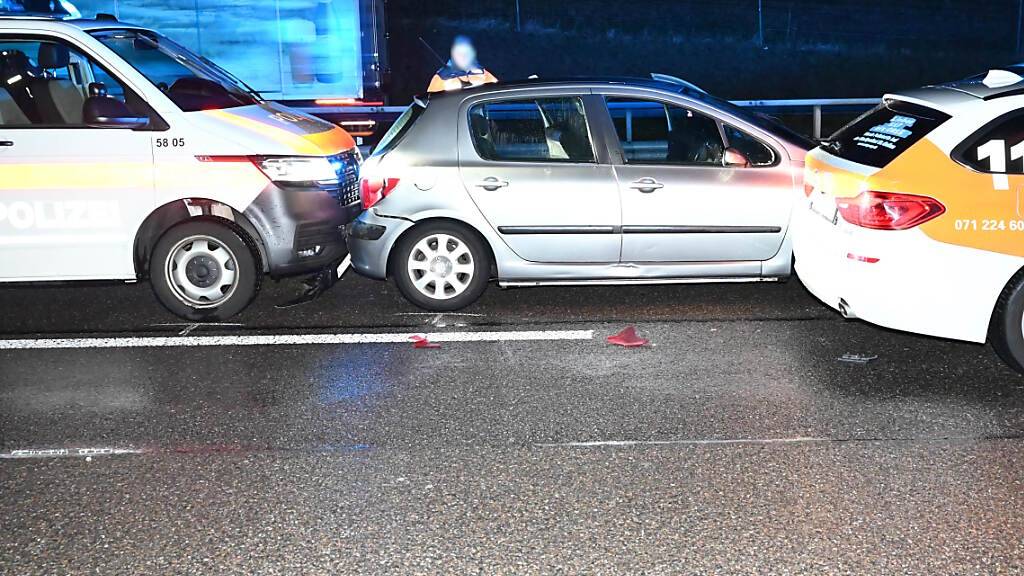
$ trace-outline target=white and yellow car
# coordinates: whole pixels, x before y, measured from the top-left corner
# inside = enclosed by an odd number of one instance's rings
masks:
[[[806,202],[794,221],[794,254],[798,276],[814,295],[846,316],[894,329],[979,343],[990,341],[1000,356],[1015,369],[1024,372],[1024,97],[1024,70],[1007,68],[963,81],[886,96],[881,105],[836,133],[830,141],[807,155],[805,171]]]
[[[230,74],[157,33],[110,19],[64,21],[25,17],[0,18],[0,282],[149,279],[159,300],[171,311],[190,320],[226,318],[243,309],[254,296],[264,275],[282,276],[319,270],[346,255],[343,226],[359,214],[358,152],[350,135],[335,125],[268,102]]]

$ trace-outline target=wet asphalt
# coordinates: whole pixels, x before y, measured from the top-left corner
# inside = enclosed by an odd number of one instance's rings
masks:
[[[316,302],[289,309],[275,308],[301,290],[297,281],[268,284],[252,307],[227,325],[192,327],[162,312],[145,285],[0,288],[0,339],[367,333],[593,330],[593,340],[445,342],[440,349],[415,349],[407,343],[30,350],[0,351],[0,574],[1024,574],[1024,379],[1004,367],[987,347],[901,334],[842,319],[810,297],[796,280],[785,284],[489,290],[480,303],[458,315],[425,314],[408,306],[389,285],[349,276]],[[638,350],[610,346],[603,338],[632,323],[651,344]],[[878,357],[865,365],[841,362],[844,353]],[[80,456],[78,449],[130,452]]]

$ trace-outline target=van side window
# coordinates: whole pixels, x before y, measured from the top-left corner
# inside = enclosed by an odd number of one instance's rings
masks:
[[[728,125],[724,125],[725,134],[730,148],[737,150],[745,156],[752,167],[760,167],[773,166],[776,162],[777,157],[775,151],[767,145],[750,135],[738,129]]]
[[[657,101],[628,98],[608,98],[607,103],[627,164],[684,165],[722,165],[725,147],[716,120],[689,109]]]
[[[997,121],[992,125],[983,129],[980,133],[968,139],[954,151],[954,156],[957,160],[970,167],[981,172],[994,173],[1024,174],[1024,114],[1015,112],[1013,117]]]
[[[496,161],[594,163],[595,158],[582,99],[578,97],[555,97],[482,103],[472,107],[469,114],[469,124],[475,148],[482,159]]]
[[[123,86],[84,55],[62,43],[36,40],[12,40],[0,39],[0,126],[34,125],[55,127],[83,125],[83,109],[88,98],[93,95],[105,92],[106,97],[114,97],[125,103],[126,92]],[[135,108],[132,102],[128,102],[129,108]]]

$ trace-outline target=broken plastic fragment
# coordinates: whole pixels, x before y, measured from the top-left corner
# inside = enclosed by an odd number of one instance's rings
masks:
[[[414,348],[419,349],[434,349],[442,347],[440,344],[431,342],[426,338],[422,336],[418,335],[414,335],[409,338],[414,344]]]
[[[628,326],[615,335],[607,336],[607,341],[612,344],[629,348],[630,347],[640,347],[648,344],[649,340],[641,338],[637,335],[635,327],[631,326]]]
[[[840,361],[848,363],[859,364],[866,364],[877,359],[878,355],[863,355],[847,353],[837,359]]]

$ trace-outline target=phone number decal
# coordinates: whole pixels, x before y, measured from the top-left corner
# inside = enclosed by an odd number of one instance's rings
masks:
[[[1024,232],[1024,220],[980,219],[982,220],[970,219],[956,219],[954,225],[955,231],[1007,231]]]

